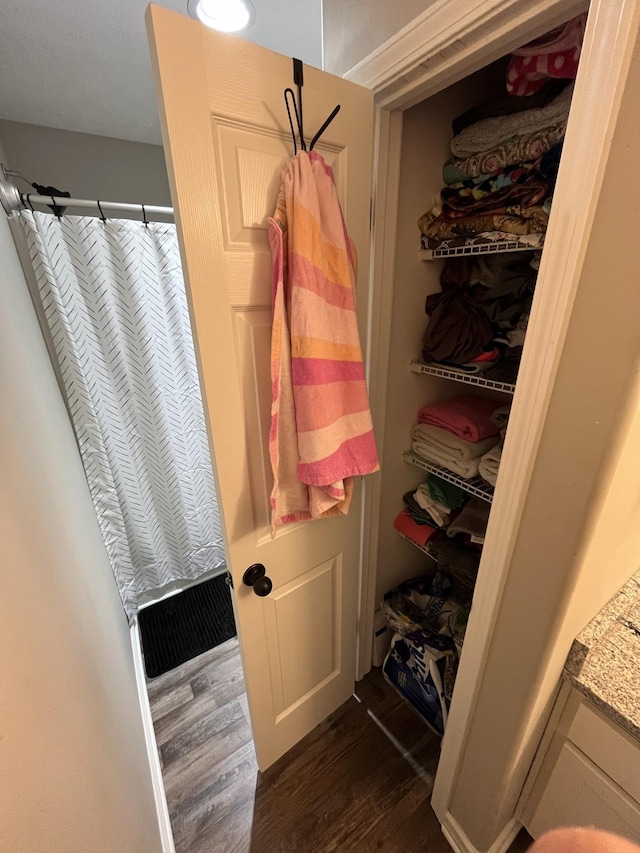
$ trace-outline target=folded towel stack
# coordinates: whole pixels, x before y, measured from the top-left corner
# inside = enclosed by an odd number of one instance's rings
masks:
[[[460,533],[465,534],[471,537],[471,542],[482,544],[484,542],[490,509],[490,504],[477,498],[471,498],[465,505],[461,512],[449,526],[447,530],[447,535],[451,538]]]
[[[424,406],[418,413],[419,422],[412,431],[412,450],[420,457],[440,465],[468,480],[478,474],[480,458],[500,442],[499,428],[491,417],[497,407],[495,402],[470,396]]]
[[[497,445],[479,459],[478,472],[483,479],[491,485],[495,487],[501,458],[502,449],[501,445]]]

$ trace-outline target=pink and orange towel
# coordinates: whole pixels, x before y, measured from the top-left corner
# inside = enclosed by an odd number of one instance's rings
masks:
[[[278,525],[349,511],[354,476],[368,474],[379,469],[368,400],[355,309],[355,248],[348,237],[331,170],[317,152],[300,152],[286,165],[275,213],[268,223],[273,263],[273,323],[271,357],[272,405],[270,452],[274,481],[271,497],[272,533]]]

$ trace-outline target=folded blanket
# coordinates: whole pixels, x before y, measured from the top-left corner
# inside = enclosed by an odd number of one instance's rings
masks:
[[[452,158],[443,165],[443,181],[448,184],[466,180],[475,177],[494,173],[510,165],[537,159],[541,157],[563,139],[566,129],[566,121],[529,134],[515,135],[491,149],[460,158]]]
[[[495,445],[498,440],[497,434],[475,442],[467,441],[449,430],[429,424],[419,423],[412,429],[412,438],[416,441],[431,445],[436,452],[450,455],[462,461],[466,461],[480,457]]]
[[[500,444],[484,454],[480,460],[478,468],[480,476],[490,484],[495,487],[501,458],[502,449],[502,445]]]
[[[461,508],[467,498],[467,494],[457,486],[429,472],[426,482],[430,494],[433,499],[449,509],[457,509]]]
[[[471,498],[465,505],[458,516],[449,526],[447,530],[447,535],[451,538],[460,532],[472,536],[472,541],[483,542],[485,536],[491,505],[485,501],[478,498]]]
[[[492,420],[499,430],[504,429],[508,423],[510,413],[511,405],[507,403],[507,405],[495,409],[491,416]]]
[[[430,249],[436,248],[444,241],[456,236],[465,237],[474,237],[479,234],[491,231],[502,231],[515,236],[545,233],[547,228],[549,215],[548,205],[543,206],[537,205],[526,207],[515,205],[506,208],[501,212],[475,214],[451,220],[443,214],[441,202],[437,202],[433,208],[419,219],[418,225]]]
[[[545,106],[557,97],[568,84],[568,80],[552,79],[547,79],[535,93],[527,97],[522,97],[505,92],[501,94],[495,94],[453,119],[452,124],[452,130],[455,137],[465,129],[483,119],[510,115]]]
[[[433,518],[429,512],[422,508],[415,498],[413,491],[410,491],[403,495],[403,500],[414,521],[420,525],[428,525],[432,527],[442,527],[442,523]]]
[[[465,479],[470,479],[477,476],[480,457],[468,460],[463,460],[451,454],[442,452],[434,447],[431,443],[414,440],[411,446],[413,452],[424,460],[434,463],[443,467]]]
[[[393,525],[396,530],[420,546],[425,547],[430,538],[436,534],[437,529],[426,525],[418,524],[412,517],[409,510],[403,510],[396,518]]]
[[[507,90],[511,95],[522,96],[520,100],[526,100],[530,97],[535,97],[535,93],[550,77],[575,79],[586,25],[586,14],[582,14],[542,37],[514,51],[507,70]]]
[[[573,84],[565,88],[555,99],[545,106],[510,115],[482,119],[464,130],[451,140],[451,151],[455,157],[463,158],[495,148],[511,138],[523,136],[542,131],[549,127],[567,122],[573,91]]]
[[[532,171],[521,175],[520,179],[504,187],[488,192],[480,190],[476,192],[472,189],[460,184],[444,187],[440,193],[440,218],[450,221],[471,216],[490,215],[499,215],[515,207],[526,208],[542,204],[549,194],[547,184],[540,172]]]
[[[450,508],[436,500],[432,497],[427,483],[419,485],[413,497],[420,507],[428,513],[439,528],[449,523],[450,517]]]
[[[507,167],[494,175],[485,175],[448,185],[441,190],[440,197],[443,217],[451,219],[474,214],[502,212],[507,207],[517,204],[526,207],[541,203],[549,194],[548,182],[538,168],[543,158],[525,164]]]
[[[496,435],[499,431],[490,417],[499,406],[495,401],[473,396],[462,396],[452,400],[435,402],[422,407],[418,413],[418,421],[422,424],[429,424],[443,428],[470,442],[476,442]]]

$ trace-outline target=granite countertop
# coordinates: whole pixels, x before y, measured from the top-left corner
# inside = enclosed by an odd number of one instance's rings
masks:
[[[562,676],[601,711],[630,734],[640,741],[640,572],[637,572],[608,603],[577,637],[572,646]]]

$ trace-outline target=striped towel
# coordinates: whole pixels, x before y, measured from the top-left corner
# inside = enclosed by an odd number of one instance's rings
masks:
[[[379,470],[370,414],[357,323],[354,298],[355,250],[348,236],[336,192],[332,171],[317,152],[299,152],[286,166],[274,217],[269,219],[269,233],[273,262],[273,321],[271,354],[272,418],[269,443],[274,482],[271,498],[273,534],[277,525],[348,512],[353,486],[352,478]]]

